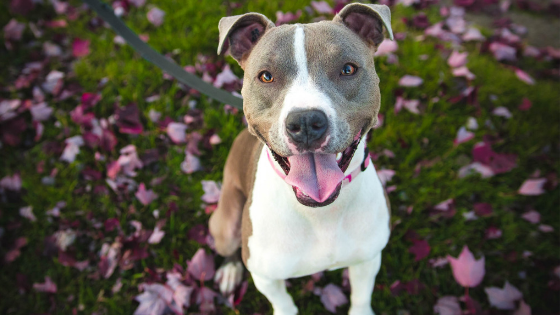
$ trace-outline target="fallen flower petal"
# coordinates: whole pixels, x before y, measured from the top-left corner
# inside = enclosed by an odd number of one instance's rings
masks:
[[[165,232],[160,230],[158,226],[156,226],[153,231],[148,241],[149,244],[158,244],[162,241],[161,240],[165,234]],[[142,183],[141,185],[143,185]]]
[[[483,255],[480,260],[475,260],[474,255],[470,251],[467,246],[464,246],[462,251],[458,258],[455,258],[447,254],[447,258],[451,266],[455,280],[464,287],[475,287],[480,284],[485,274],[485,259]]]
[[[521,217],[527,221],[531,223],[536,224],[540,222],[541,218],[541,217],[540,213],[534,210],[532,210],[523,214]]]
[[[199,248],[193,257],[188,263],[187,271],[197,280],[206,281],[211,280],[214,276],[215,272],[215,268],[214,257],[210,254],[206,253],[204,249]]]
[[[402,77],[401,77],[398,83],[400,85],[398,86],[409,87],[416,87],[422,84],[423,83],[423,79],[419,77],[410,75],[406,75]]]
[[[461,315],[462,313],[458,298],[454,296],[445,296],[438,299],[436,304],[433,309],[435,314],[444,315]]]
[[[201,184],[202,182],[202,187],[205,193],[204,194],[201,198],[203,202],[210,203],[217,203],[219,199],[221,191],[216,182],[212,181],[201,180]]]
[[[158,198],[158,195],[151,190],[146,190],[145,185],[144,183],[140,183],[138,190],[135,194],[135,195],[140,202],[145,206],[149,204],[154,200]]]
[[[76,57],[82,57],[88,55],[90,52],[89,47],[90,41],[88,40],[82,40],[78,38],[75,38],[72,44],[72,48],[73,56]]]
[[[493,110],[492,113],[493,114],[497,116],[506,117],[504,118],[510,119],[512,116],[511,112],[505,107],[501,106],[502,107],[498,107]]]
[[[323,1],[311,1],[311,5],[315,11],[320,14],[332,14],[333,12],[333,10],[327,2]]]
[[[19,209],[19,213],[22,217],[26,218],[32,222],[34,222],[37,220],[32,210],[33,210],[32,206],[26,206],[28,207],[23,207]]]
[[[147,18],[149,22],[153,24],[154,26],[158,27],[162,25],[165,14],[165,12],[160,9],[156,7],[152,7],[147,14]]]
[[[506,282],[503,289],[492,287],[486,288],[484,289],[488,297],[491,306],[493,306],[501,310],[511,310],[515,309],[514,301],[521,299],[523,296],[521,292],[507,281]]]
[[[55,283],[53,282],[49,276],[45,276],[45,282],[43,283],[34,283],[33,286],[34,289],[39,292],[52,293],[56,293],[57,291],[57,287]]]
[[[461,66],[463,67],[456,68],[452,70],[452,74],[457,77],[464,77],[468,80],[472,80],[476,78],[476,76],[472,73],[469,70],[466,66]]]
[[[548,179],[545,178],[540,178],[536,179],[529,179],[525,180],[521,186],[518,191],[518,194],[522,195],[531,196],[536,196],[545,193],[545,191],[543,188]]]
[[[186,140],[186,133],[187,125],[182,123],[172,122],[170,123],[169,123],[166,130],[168,135],[174,143],[184,143]]]
[[[448,65],[453,68],[461,67],[465,65],[466,65],[467,61],[468,52],[459,53],[455,49],[450,56],[447,61]]]
[[[333,313],[336,313],[336,307],[349,303],[347,298],[342,291],[340,287],[334,284],[328,283],[321,291],[321,301],[327,310]]]
[[[534,79],[531,76],[525,72],[519,69],[516,69],[515,72],[516,76],[522,81],[530,85],[534,85],[535,83]]]
[[[531,309],[532,308],[528,305],[522,300],[519,306],[519,308],[511,315],[530,315],[532,314]]]
[[[457,135],[454,141],[454,145],[456,145],[469,141],[473,139],[475,135],[472,132],[468,131],[467,130],[463,125],[459,130],[458,129]]]

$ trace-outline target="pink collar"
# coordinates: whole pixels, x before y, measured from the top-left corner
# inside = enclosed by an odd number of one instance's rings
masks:
[[[353,180],[362,172],[366,170],[370,164],[371,158],[369,151],[365,146],[364,159],[358,168],[357,167],[350,173],[343,178],[341,187],[348,185]],[[286,175],[277,168],[275,167],[274,162],[270,155],[268,148],[267,151],[267,156],[270,163],[273,168],[280,178],[285,179]]]

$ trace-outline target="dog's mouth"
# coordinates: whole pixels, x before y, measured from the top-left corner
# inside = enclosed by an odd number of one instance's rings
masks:
[[[292,185],[293,190],[298,201],[305,206],[314,207],[321,207],[329,205],[337,199],[341,189],[344,173],[347,169],[359,144],[361,137],[361,133],[358,133],[353,142],[341,152],[328,154],[307,152],[302,154],[284,157],[269,148],[274,158],[286,175],[285,180],[288,184]]]

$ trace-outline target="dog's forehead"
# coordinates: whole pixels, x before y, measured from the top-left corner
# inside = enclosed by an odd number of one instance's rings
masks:
[[[353,32],[342,24],[337,22],[329,21],[322,21],[314,23],[304,24],[284,25],[270,29],[259,41],[251,53],[249,65],[245,70],[249,72],[253,71],[270,70],[269,68],[279,68],[273,70],[280,70],[294,68],[296,65],[294,59],[296,45],[300,44],[295,41],[296,28],[302,28],[304,32],[304,42],[307,61],[310,63],[315,61],[323,63],[335,60],[345,59],[349,62],[360,63],[364,63],[363,59],[371,54],[366,44]]]

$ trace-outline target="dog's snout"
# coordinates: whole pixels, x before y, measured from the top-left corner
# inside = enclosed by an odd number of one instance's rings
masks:
[[[304,111],[293,112],[288,115],[286,119],[286,130],[291,139],[299,144],[311,145],[316,141],[320,139],[326,132],[328,125],[328,121],[326,116],[321,110],[308,110]]]

